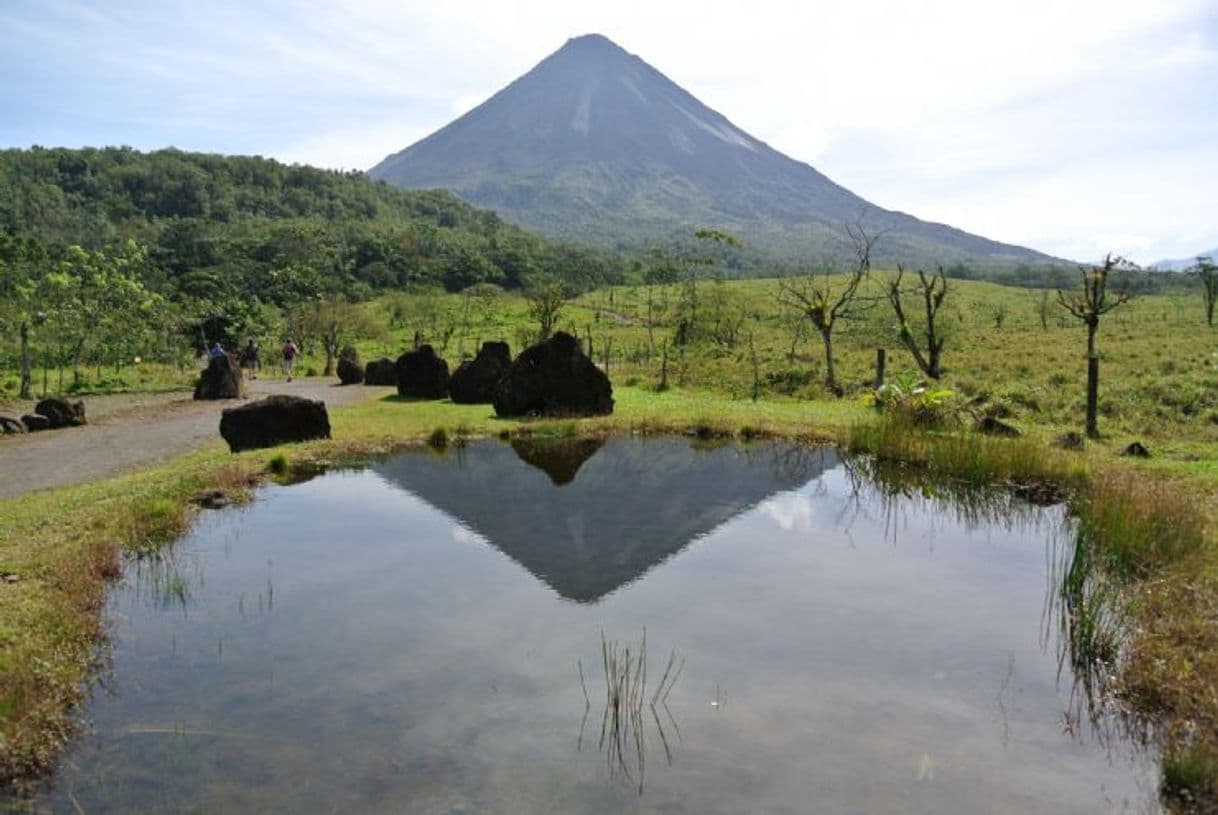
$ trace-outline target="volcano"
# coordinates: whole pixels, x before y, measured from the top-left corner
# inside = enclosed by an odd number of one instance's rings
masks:
[[[640,248],[689,236],[695,228],[715,228],[739,235],[753,251],[786,260],[849,253],[846,225],[860,222],[868,232],[882,233],[874,254],[875,260],[934,265],[958,262],[985,267],[1052,262],[1053,258],[1023,247],[1001,243],[874,205],[839,185],[809,165],[783,155],[705,105],[647,63],[601,35],[577,36],[490,99],[426,138],[383,160],[368,172],[373,177],[404,188],[445,188],[474,204],[497,211],[503,218],[550,236],[608,248]]]

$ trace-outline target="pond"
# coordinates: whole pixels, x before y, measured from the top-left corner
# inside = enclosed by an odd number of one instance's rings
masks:
[[[479,443],[440,454],[424,450],[300,484],[262,488],[253,504],[209,514],[163,558],[133,563],[111,598],[112,653],[87,710],[89,726],[36,795],[9,805],[34,811],[551,813],[1140,812],[1154,808],[1157,760],[1110,728],[1082,717],[1069,671],[1059,679],[1053,576],[1070,543],[1064,511],[993,497],[981,508],[887,488],[829,450],[774,443],[703,445],[680,439]]]

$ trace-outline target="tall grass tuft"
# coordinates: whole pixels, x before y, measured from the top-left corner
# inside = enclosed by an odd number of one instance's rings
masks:
[[[443,450],[447,448],[449,444],[449,437],[447,431],[442,427],[436,427],[430,434],[427,439],[427,444],[432,448],[436,450]]]
[[[1212,810],[1202,808],[1208,803],[1212,803],[1218,795],[1218,755],[1213,748],[1198,742],[1176,744],[1169,748],[1162,757],[1161,793],[1166,800],[1176,805],[1175,811],[1188,812],[1208,812]]]
[[[1074,503],[1073,508],[1079,520],[1080,537],[1098,548],[1103,566],[1123,579],[1134,580],[1149,577],[1164,568],[1201,552],[1205,544],[1205,521],[1203,510],[1191,496],[1162,479],[1153,479],[1134,472],[1110,472],[1093,478]]]
[[[929,432],[895,415],[887,415],[876,420],[853,425],[849,432],[846,445],[849,452],[868,454],[879,460],[925,468],[932,476],[957,480],[976,485],[1052,483],[1066,485],[1078,482],[1083,474],[1076,464],[1028,439],[997,438],[969,432]]]
[[[285,453],[277,453],[268,460],[268,470],[272,473],[278,475],[282,475],[287,473],[289,468],[289,461]]]

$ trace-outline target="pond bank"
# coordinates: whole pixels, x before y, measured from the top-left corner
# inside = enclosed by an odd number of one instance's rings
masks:
[[[1062,453],[1037,440],[996,440],[965,434],[887,433],[851,431],[869,418],[850,403],[754,403],[690,394],[659,394],[620,387],[616,414],[598,419],[524,422],[495,419],[486,407],[380,399],[333,410],[334,440],[230,456],[216,445],[153,469],[102,482],[35,493],[0,503],[0,640],[5,644],[0,659],[0,771],[13,780],[44,770],[72,731],[74,706],[81,700],[103,630],[102,605],[108,583],[119,574],[122,554],[155,549],[186,531],[196,510],[187,500],[206,489],[220,488],[242,501],[269,472],[270,464],[287,471],[359,464],[405,446],[423,444],[442,427],[445,443],[504,434],[575,436],[626,433],[687,433],[708,438],[777,436],[812,442],[839,442],[856,450],[922,467],[939,477],[1013,484],[1059,484],[1086,498],[1076,508],[1093,508],[1095,544],[1102,553],[1116,540],[1138,540],[1121,563],[1111,562],[1132,617],[1115,690],[1130,707],[1160,723],[1167,739],[1164,787],[1169,799],[1188,804],[1172,792],[1187,784],[1193,797],[1212,796],[1218,645],[1214,604],[1218,557],[1209,518],[1187,524],[1189,540],[1165,549],[1156,545],[1177,522],[1160,511],[1204,513],[1208,486],[1181,477],[1146,478],[1147,466],[1085,454]],[[1168,485],[1151,494],[1150,484]]]

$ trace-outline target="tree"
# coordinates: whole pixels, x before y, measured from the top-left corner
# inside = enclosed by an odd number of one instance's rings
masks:
[[[313,339],[321,340],[325,354],[324,376],[333,376],[340,348],[352,337],[382,338],[387,334],[382,321],[360,305],[349,302],[337,295],[300,304],[288,314],[289,330],[304,347]]]
[[[552,333],[565,302],[566,288],[562,280],[547,277],[534,279],[524,293],[529,304],[529,315],[538,323],[538,340],[542,341],[548,338]]]
[[[1107,289],[1109,276],[1113,270],[1137,268],[1132,264],[1110,253],[1106,256],[1102,266],[1080,267],[1082,291],[1069,295],[1060,290],[1057,291],[1059,303],[1072,315],[1086,326],[1088,371],[1087,388],[1086,431],[1089,437],[1098,436],[1098,359],[1095,340],[1101,317],[1129,300],[1132,295],[1126,288],[1109,297]]]
[[[715,257],[711,254],[686,254],[681,260],[681,282],[677,344],[683,346],[698,335],[700,329],[699,318],[699,302],[698,285],[704,268],[715,266]],[[728,233],[712,229],[697,229],[693,235],[706,246],[718,247],[741,248],[744,244],[741,239]]]
[[[69,246],[57,269],[43,277],[42,295],[49,303],[48,313],[53,315],[53,324],[71,355],[74,382],[80,383],[80,367],[88,344],[102,340],[106,331],[123,331],[134,312],[146,307],[148,294],[139,279],[140,270],[146,260],[143,249],[133,241],[128,240],[115,252],[87,250],[79,246]]]
[[[840,395],[841,389],[837,381],[832,336],[839,320],[848,320],[856,317],[862,305],[857,298],[859,287],[870,269],[870,254],[877,236],[867,234],[861,229],[855,229],[847,225],[847,230],[854,244],[855,260],[844,280],[838,281],[831,276],[832,263],[823,263],[819,272],[811,270],[804,278],[780,281],[778,299],[780,303],[796,310],[820,332],[824,348],[826,369],[825,386],[832,392]]]
[[[928,277],[924,271],[918,270],[918,280],[911,292],[922,299],[925,323],[922,331],[927,346],[924,352],[906,316],[903,299],[907,293],[900,288],[906,270],[898,264],[898,275],[887,284],[886,295],[898,321],[898,338],[911,354],[919,368],[930,378],[939,379],[942,375],[941,356],[945,340],[942,327],[935,322],[946,298],[948,288],[943,268],[939,267],[937,274]]]
[[[19,338],[20,380],[19,399],[32,399],[32,370],[31,329],[45,321],[46,313],[39,308],[36,266],[45,262],[45,254],[40,244],[31,239],[9,237],[0,231],[0,324],[6,332],[15,330]]]
[[[1218,298],[1218,266],[1209,256],[1198,256],[1194,265],[1188,270],[1201,281],[1205,308],[1207,325],[1213,326],[1215,303]]]

